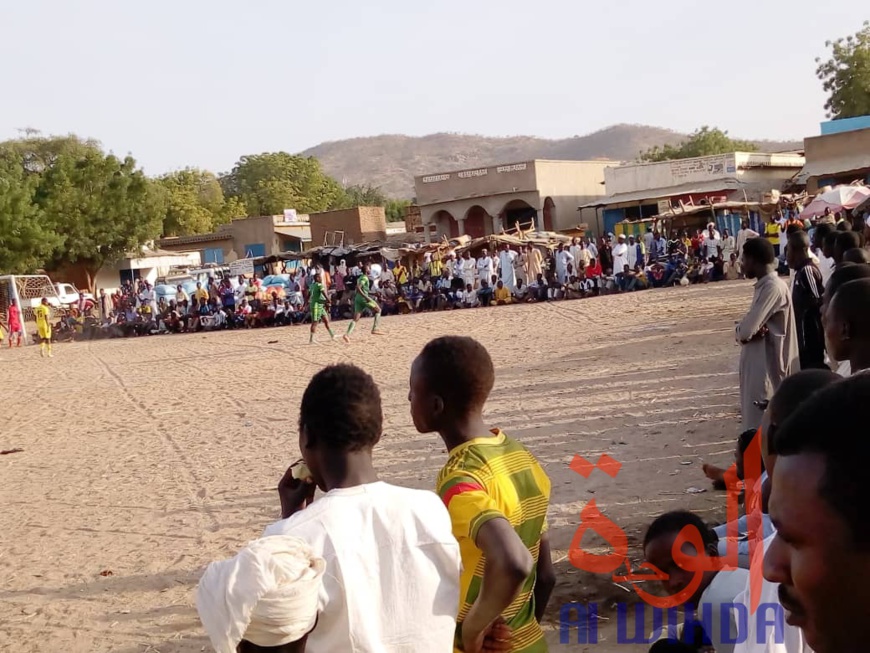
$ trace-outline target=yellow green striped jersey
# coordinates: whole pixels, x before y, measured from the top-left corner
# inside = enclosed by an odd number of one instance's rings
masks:
[[[547,529],[546,515],[550,491],[550,481],[534,456],[522,445],[496,429],[492,436],[477,438],[451,450],[448,461],[438,476],[437,490],[451,517],[454,535],[459,543],[463,568],[460,581],[460,603],[457,621],[460,625],[480,592],[485,560],[475,540],[481,526],[491,519],[501,517],[508,520],[532,555],[536,564],[517,597],[502,615],[513,631],[511,652],[516,653],[539,653],[548,651],[544,636],[535,618],[534,589],[541,536]]]

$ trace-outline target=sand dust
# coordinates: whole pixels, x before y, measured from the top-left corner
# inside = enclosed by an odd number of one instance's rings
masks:
[[[751,299],[751,284],[740,281],[578,301],[387,318],[382,323],[389,337],[372,337],[364,320],[351,346],[331,342],[309,348],[305,327],[56,345],[54,360],[40,360],[37,347],[1,351],[3,422],[0,450],[24,449],[0,458],[0,650],[143,653],[190,653],[210,650],[193,607],[193,590],[205,563],[231,555],[279,515],[275,487],[287,465],[298,457],[296,428],[298,403],[308,378],[326,364],[349,360],[371,372],[382,389],[387,424],[375,461],[386,481],[430,489],[446,454],[438,436],[416,434],[407,411],[407,379],[411,360],[431,337],[450,333],[471,335],[487,345],[497,365],[496,386],[488,408],[488,420],[524,442],[541,460],[554,483],[549,518],[559,579],[549,613],[551,650],[641,651],[647,647],[617,646],[612,604],[632,597],[608,578],[574,569],[565,558],[583,505],[591,499],[628,534],[633,562],[639,560],[638,541],[647,522],[663,511],[685,506],[712,520],[724,518],[724,495],[709,489],[700,462],[730,463],[738,427],[737,348],[732,327]],[[598,646],[559,645],[559,605],[574,600],[598,600],[602,616]],[[605,452],[623,464],[615,480],[597,470],[586,480],[568,468],[575,453],[594,461]],[[686,494],[691,487],[708,489],[704,494]],[[592,538],[583,541],[593,550],[599,542]]]

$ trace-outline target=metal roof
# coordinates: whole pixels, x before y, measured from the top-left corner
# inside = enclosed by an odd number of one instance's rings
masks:
[[[588,208],[595,208],[628,202],[637,202],[645,200],[657,200],[676,196],[698,194],[729,190],[737,190],[744,187],[743,183],[735,179],[723,179],[704,183],[689,183],[680,185],[622,193],[604,197],[579,207],[579,209]]]
[[[817,177],[834,176],[854,171],[859,171],[863,169],[870,168],[870,152],[861,152],[835,159],[810,162],[807,162],[794,179],[793,183],[801,185],[806,184],[810,178]]]

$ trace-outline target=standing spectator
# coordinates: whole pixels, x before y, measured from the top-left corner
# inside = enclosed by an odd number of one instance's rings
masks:
[[[765,226],[764,235],[768,242],[773,246],[775,258],[779,258],[780,254],[780,240],[781,226],[776,217],[773,214]]]
[[[481,250],[481,255],[477,262],[478,284],[481,285],[485,281],[488,285],[494,271],[493,259],[489,255],[488,250],[485,248]]]
[[[588,251],[590,260],[593,258],[598,258],[599,254],[598,248],[591,238],[584,238],[586,248]]]
[[[535,281],[543,272],[543,257],[539,249],[533,245],[526,248],[527,261],[526,259],[526,278],[527,282],[530,280]]]
[[[719,256],[719,252],[722,242],[718,233],[715,229],[713,223],[709,223],[707,228],[707,232],[704,234],[703,247],[703,256],[709,261],[711,261]]]
[[[555,272],[558,279],[561,284],[566,283],[568,278],[568,265],[574,261],[574,259],[570,252],[566,249],[562,243],[559,243],[555,256]]]
[[[612,267],[615,277],[615,281],[619,287],[622,287],[622,277],[626,266],[629,266],[629,248],[626,242],[626,235],[621,233],[617,239],[617,244],[613,246],[612,250],[613,260]]]
[[[654,239],[655,238],[652,225],[647,225],[646,230],[642,238],[645,249],[647,253],[651,253]]]
[[[810,245],[807,234],[802,229],[789,234],[786,251],[789,266],[795,273],[792,295],[800,362],[800,369],[822,368],[828,369],[824,363],[825,351],[825,340],[821,317],[821,308],[824,285],[821,272],[811,258],[809,249]]]
[[[831,225],[819,223],[814,229],[811,239],[813,245],[812,250],[819,262],[818,267],[821,273],[824,285],[826,285],[833,271],[834,266],[834,262],[832,258],[826,255],[824,245],[825,240],[829,234],[833,233],[834,229]]]
[[[503,246],[499,255],[500,263],[499,267],[500,273],[500,279],[509,292],[513,292],[516,286],[516,279],[515,274],[514,261],[517,255],[512,251],[506,242]]]
[[[611,233],[607,239],[603,238],[600,239],[598,250],[598,261],[603,270],[612,269],[613,262],[611,244],[613,236]]]
[[[748,312],[736,327],[736,339],[742,345],[740,359],[740,379],[742,430],[756,428],[760,425],[763,412],[755,402],[769,400],[785,377],[799,369],[799,356],[792,299],[787,285],[778,277],[773,246],[768,239],[755,238],[744,244],[744,271],[748,279],[756,279],[753,300]]]
[[[469,249],[462,254],[462,273],[461,277],[465,285],[470,285],[474,288],[476,273],[476,261],[471,257]]]
[[[230,316],[234,314],[235,310],[235,291],[229,277],[227,276],[222,278],[220,285],[220,290],[221,304],[224,311]]]
[[[736,241],[735,237],[731,235],[729,229],[723,229],[723,236],[721,242],[721,258],[726,262],[730,260],[731,256],[736,250]]]
[[[196,289],[194,292],[194,297],[197,301],[197,303],[207,302],[209,298],[209,294],[208,290],[203,287],[201,282],[196,282]]]
[[[627,245],[628,249],[627,253],[628,265],[633,270],[638,263],[639,247],[635,240],[635,236],[633,234],[628,236],[628,241]],[[642,260],[640,265],[643,265]]]
[[[741,229],[738,231],[736,239],[736,251],[738,260],[742,261],[743,252],[743,248],[747,241],[752,238],[759,237],[758,233],[750,228],[750,224],[748,220],[743,220],[741,223]]]

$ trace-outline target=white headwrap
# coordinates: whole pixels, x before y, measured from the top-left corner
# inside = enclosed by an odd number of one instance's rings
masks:
[[[301,539],[283,535],[262,538],[251,542],[232,559],[210,563],[203,575],[196,592],[196,604],[199,615],[216,653],[235,653],[238,645],[243,639],[262,647],[280,646],[300,639],[313,628],[317,616],[318,596],[326,564],[324,560],[315,556],[311,548]]]

